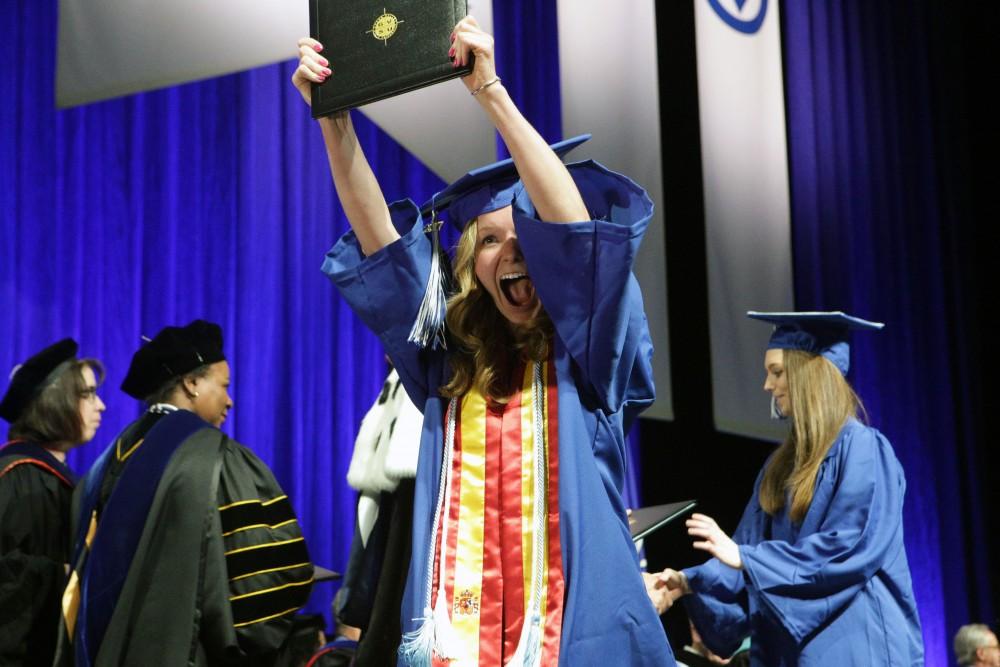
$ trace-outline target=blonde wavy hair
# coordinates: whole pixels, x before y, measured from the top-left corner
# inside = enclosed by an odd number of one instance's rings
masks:
[[[786,497],[790,498],[790,518],[797,523],[802,522],[812,502],[816,478],[821,464],[846,422],[851,418],[860,415],[865,418],[863,405],[840,371],[823,356],[799,350],[783,350],[783,363],[791,406],[791,432],[772,457],[764,473],[759,494],[760,506],[772,516],[785,507]]]
[[[551,321],[542,308],[539,315],[526,325],[512,326],[496,307],[492,298],[475,275],[475,263],[477,251],[477,219],[472,219],[465,227],[458,242],[453,263],[453,278],[457,290],[447,301],[446,323],[452,347],[450,380],[441,390],[442,395],[449,398],[462,396],[474,387],[486,398],[497,403],[506,403],[512,393],[514,371],[521,362],[543,361],[547,358],[550,341],[554,331]]]

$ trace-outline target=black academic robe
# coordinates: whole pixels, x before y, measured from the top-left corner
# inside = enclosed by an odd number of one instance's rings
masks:
[[[42,447],[28,442],[12,442],[0,449],[0,666],[51,666],[58,626],[60,597],[65,579],[65,564],[69,559],[69,510],[75,476],[65,465]]]
[[[314,571],[293,508],[268,467],[246,448],[186,410],[178,410],[165,415],[149,412],[125,429],[79,485],[73,504],[76,540],[73,559],[79,600],[75,621],[64,623],[59,659],[65,664],[105,666],[146,665],[273,665],[292,628],[292,616],[308,600]],[[87,535],[96,524],[88,547]]]

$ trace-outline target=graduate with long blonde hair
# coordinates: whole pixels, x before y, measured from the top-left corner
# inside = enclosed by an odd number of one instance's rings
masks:
[[[678,572],[669,569],[660,574],[661,583],[680,597],[706,645],[716,654],[730,656],[748,635],[751,640],[751,664],[759,667],[923,665],[922,638],[903,541],[902,514],[906,478],[889,442],[879,431],[863,423],[863,405],[845,378],[849,367],[849,330],[880,329],[884,326],[837,312],[785,313],[750,313],[750,317],[775,324],[764,359],[766,391],[771,394],[773,414],[790,420],[790,432],[759,473],[753,495],[731,540],[707,515],[695,514],[686,522],[695,547],[714,557],[703,565]]]
[[[641,187],[593,162],[564,166],[557,154],[576,142],[549,147],[516,108],[494,69],[493,40],[468,16],[454,28],[451,53],[458,66],[475,57],[474,69],[462,82],[504,140],[513,159],[473,171],[432,198],[423,212],[444,213],[461,234],[453,267],[456,289],[445,305],[437,263],[443,262],[420,209],[409,200],[387,205],[346,114],[320,120],[337,194],[353,229],[328,252],[323,269],[358,315],[379,335],[411,398],[424,415],[414,508],[413,550],[401,614],[404,633],[399,662],[414,665],[674,665],[672,654],[642,581],[622,499],[626,432],[637,414],[654,400],[650,342],[639,286],[630,269],[653,208]],[[323,82],[337,65],[336,47],[303,38],[294,82],[308,104],[311,84]]]

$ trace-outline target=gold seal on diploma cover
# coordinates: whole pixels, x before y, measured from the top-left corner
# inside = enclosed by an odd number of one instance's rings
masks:
[[[366,31],[367,34],[372,34],[374,38],[382,40],[386,46],[388,40],[396,33],[398,26],[405,21],[399,20],[394,14],[388,13],[384,7],[383,12],[380,16],[376,18],[370,30]]]

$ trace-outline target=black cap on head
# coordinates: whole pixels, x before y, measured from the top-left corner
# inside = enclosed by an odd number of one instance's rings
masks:
[[[71,338],[65,338],[45,348],[14,369],[7,391],[0,403],[0,417],[11,423],[18,419],[34,398],[38,396],[48,383],[49,377],[61,364],[75,358],[78,348],[76,341]]]
[[[121,388],[125,393],[140,400],[148,397],[173,378],[181,376],[203,365],[224,361],[222,331],[218,325],[198,319],[183,327],[167,326],[134,354]]]

